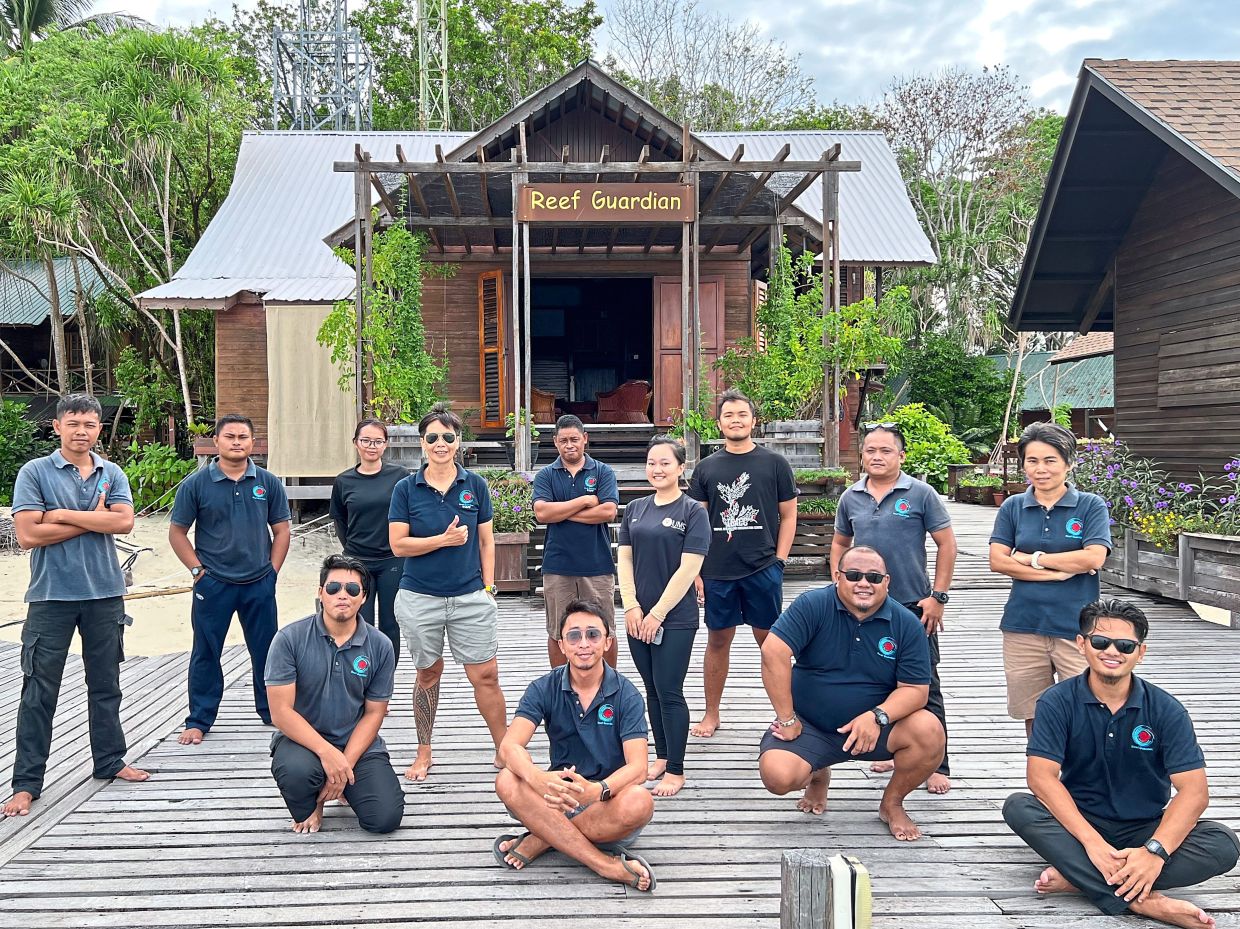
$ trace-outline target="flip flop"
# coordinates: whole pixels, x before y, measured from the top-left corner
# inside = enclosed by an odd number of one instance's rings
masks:
[[[493,844],[493,853],[498,863],[502,866],[511,870],[521,870],[531,864],[532,859],[526,857],[517,851],[522,841],[531,835],[528,831],[523,833],[504,834],[497,838]],[[521,869],[515,867],[505,859],[509,855],[515,857],[523,864]],[[515,844],[506,852],[500,848],[502,843],[516,839]]]
[[[633,853],[622,845],[613,845],[609,848],[618,855],[625,870],[634,876],[634,880],[627,885],[643,893],[651,893],[657,888],[657,879],[652,868],[644,858]],[[640,880],[643,875],[637,870],[629,866],[628,861],[634,861],[642,865],[645,869],[650,881],[650,886],[643,891],[639,886]]]

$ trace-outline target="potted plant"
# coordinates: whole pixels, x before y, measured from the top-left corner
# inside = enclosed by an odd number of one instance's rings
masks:
[[[824,494],[833,498],[838,498],[848,483],[849,475],[845,469],[838,467],[834,468],[806,469],[794,469],[794,478],[800,492],[809,495]]]
[[[797,506],[798,522],[833,522],[838,508],[838,503],[836,499],[825,496],[811,496],[800,499]]]
[[[506,426],[505,437],[510,441],[505,447],[511,469],[515,467],[515,448],[518,423],[527,428],[530,440],[530,452],[531,456],[530,465],[536,463],[539,451],[539,443],[540,431],[533,421],[532,415],[522,407],[516,411],[508,413],[505,420]]]
[[[997,475],[975,473],[962,476],[957,486],[956,497],[958,502],[980,505],[998,505],[1004,497],[1004,487],[1002,478]]]
[[[531,589],[528,574],[528,551],[530,532],[535,526],[532,499],[532,483],[523,473],[498,469],[482,469],[477,472],[488,481],[493,510],[493,529],[495,544],[495,585],[500,592],[527,592]]]

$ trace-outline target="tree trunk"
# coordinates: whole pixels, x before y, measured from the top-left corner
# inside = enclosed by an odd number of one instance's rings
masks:
[[[1021,332],[1017,336],[1017,352],[1007,406],[1005,411],[1001,433],[991,458],[992,464],[1002,459],[1002,450],[1007,440],[1009,424],[1016,398],[1018,381],[1028,342],[1028,333]]]
[[[71,388],[69,379],[68,360],[64,321],[61,311],[61,301],[55,274],[54,260],[50,257],[44,257],[43,261],[47,276],[50,308],[49,318],[52,336],[54,360],[57,380],[57,388],[60,394],[68,393]]]
[[[85,389],[88,394],[94,395],[93,370],[93,364],[91,355],[89,331],[85,309],[86,301],[76,255],[70,258],[75,280],[75,305],[80,337],[83,368],[85,381]]]
[[[177,365],[177,371],[181,388],[187,426],[192,426],[194,422],[192,401],[191,401],[182,332],[180,309],[172,309],[175,339],[174,349]]]

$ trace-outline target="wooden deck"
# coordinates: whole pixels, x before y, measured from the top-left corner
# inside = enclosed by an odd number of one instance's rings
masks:
[[[361,834],[347,808],[330,806],[323,833],[295,837],[269,773],[268,733],[254,717],[242,661],[233,668],[219,724],[203,746],[180,747],[173,737],[183,709],[184,658],[152,659],[177,679],[159,692],[156,669],[127,663],[126,713],[133,727],[145,711],[150,739],[131,727],[131,740],[155,778],[146,784],[93,785],[83,745],[63,741],[82,729],[82,699],[66,684],[53,763],[65,768],[58,793],[49,789],[40,821],[0,825],[0,880],[0,925],[18,927],[193,927],[426,926],[453,929],[501,921],[513,926],[634,927],[775,927],[778,923],[780,853],[785,848],[812,847],[855,852],[874,872],[876,927],[1103,929],[1143,925],[1142,920],[1103,917],[1079,897],[1038,898],[1030,890],[1039,862],[1005,827],[998,812],[1005,795],[1023,787],[1023,729],[1005,715],[997,620],[1007,586],[985,569],[985,542],[995,510],[952,505],[964,555],[949,612],[942,670],[947,693],[955,790],[941,798],[918,791],[908,805],[928,837],[910,846],[893,841],[874,814],[885,779],[854,763],[836,771],[828,814],[813,819],[763,791],[756,775],[756,747],[770,714],[760,680],[753,641],[738,635],[725,702],[725,727],[710,741],[691,740],[686,790],[663,801],[639,843],[661,880],[653,897],[604,882],[553,853],[520,874],[499,869],[491,855],[492,838],[513,825],[492,792],[491,750],[462,672],[449,664],[437,730],[437,763],[424,785],[405,784],[408,801],[403,828],[386,838]],[[1144,673],[1187,703],[1208,756],[1214,800],[1209,815],[1240,827],[1240,632],[1206,624],[1178,605],[1142,600],[1154,622]],[[512,708],[526,683],[545,669],[540,602],[509,598],[502,608],[501,679]],[[401,768],[412,757],[411,669],[406,658],[397,674],[400,692],[384,733]],[[1240,871],[1193,890],[1190,896],[1219,916],[1220,926],[1240,926]],[[0,776],[11,763],[16,652],[0,651]],[[694,714],[702,708],[700,664],[702,633],[688,693]],[[622,648],[622,671],[632,666]]]

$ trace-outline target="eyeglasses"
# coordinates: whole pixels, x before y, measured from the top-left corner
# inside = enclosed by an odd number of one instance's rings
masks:
[[[360,584],[353,582],[342,583],[338,581],[329,581],[324,586],[325,593],[332,596],[336,595],[343,588],[349,597],[358,597],[362,592],[362,588]]]
[[[864,572],[856,569],[849,569],[841,572],[844,578],[851,583],[859,582],[863,578],[870,583],[876,585],[882,583],[889,575],[881,572],[873,571]]]
[[[359,445],[369,448],[377,448],[386,445],[388,441],[386,438],[382,439],[366,438],[360,438],[356,440]]]
[[[1096,634],[1088,637],[1088,641],[1093,649],[1099,652],[1103,652],[1113,645],[1120,654],[1127,655],[1133,654],[1140,644],[1137,640],[1125,639],[1114,639],[1101,635]]]
[[[606,637],[606,633],[602,630],[596,627],[590,627],[584,630],[577,628],[571,629],[564,634],[564,639],[570,643],[574,644],[579,643],[584,636],[589,642],[594,643],[598,642]]]
[[[898,423],[894,422],[865,422],[861,427],[863,434],[867,434],[872,431],[879,429],[892,432],[902,436],[902,430]]]
[[[454,443],[458,436],[452,432],[436,433],[432,432],[426,434],[423,438],[426,443],[432,445],[442,440],[449,445]]]

